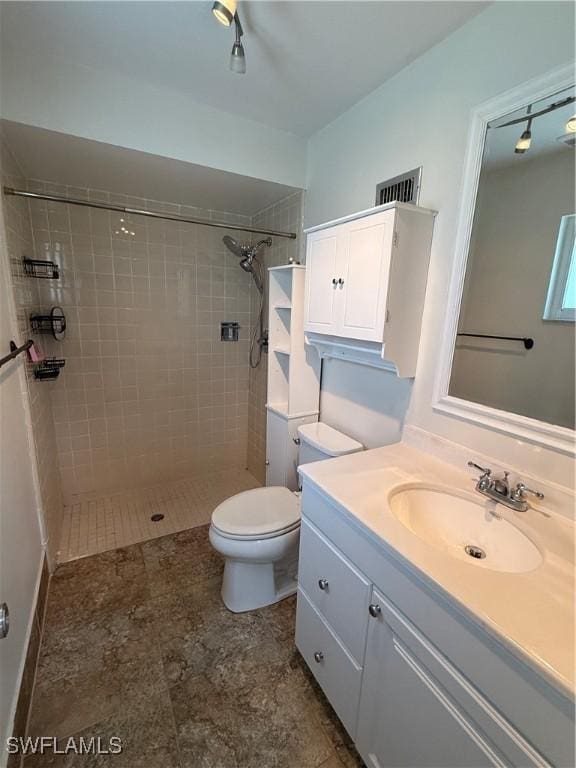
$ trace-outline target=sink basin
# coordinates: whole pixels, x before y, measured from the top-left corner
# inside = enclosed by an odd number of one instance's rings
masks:
[[[499,515],[500,506],[489,500],[475,500],[465,493],[431,485],[412,483],[394,487],[388,495],[388,504],[394,516],[407,528],[427,544],[471,565],[501,572],[520,573],[533,570],[541,564],[542,556],[537,547],[522,531]]]

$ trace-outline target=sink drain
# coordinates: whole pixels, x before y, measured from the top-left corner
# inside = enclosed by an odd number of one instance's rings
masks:
[[[486,555],[485,551],[481,548],[473,545],[465,545],[465,552],[471,557],[477,559],[485,559]]]

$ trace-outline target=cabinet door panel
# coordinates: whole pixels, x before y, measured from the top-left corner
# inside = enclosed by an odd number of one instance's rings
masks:
[[[308,239],[306,261],[305,330],[320,333],[335,334],[335,318],[337,294],[336,287],[333,282],[337,277],[337,270],[339,247],[341,240],[341,234],[337,228],[333,228],[316,233],[311,234]]]
[[[358,721],[357,743],[361,754],[368,765],[374,768],[482,768],[486,766],[506,766],[507,762],[464,711],[459,708],[443,687],[387,622],[384,610],[377,618],[370,618]],[[387,601],[374,589],[371,602],[382,605]]]
[[[286,421],[276,414],[268,410],[267,417],[267,429],[266,458],[267,462],[266,471],[266,486],[281,486],[285,485],[286,479],[286,458],[287,436],[287,428]]]
[[[346,224],[346,272],[343,285],[338,285],[337,292],[342,295],[339,335],[364,340],[383,342],[387,294],[394,221],[394,210],[372,217]]]

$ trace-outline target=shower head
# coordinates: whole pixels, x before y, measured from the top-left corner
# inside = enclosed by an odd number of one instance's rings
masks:
[[[263,291],[263,286],[260,263],[254,254],[251,254],[240,261],[240,267],[246,272],[251,273],[257,289],[262,295]]]
[[[258,291],[262,294],[263,290],[262,269],[256,255],[264,245],[272,246],[272,238],[267,238],[260,240],[256,245],[241,244],[229,235],[225,235],[222,240],[230,252],[241,259],[240,266],[246,272],[251,273]]]
[[[242,244],[230,236],[225,234],[223,241],[229,251],[238,257],[243,259],[247,258],[251,260],[261,249],[265,245],[270,247],[272,244],[272,238],[266,238],[259,241],[256,245]]]
[[[246,249],[233,238],[228,235],[223,236],[223,241],[226,246],[232,253],[238,257],[242,258],[246,256]]]

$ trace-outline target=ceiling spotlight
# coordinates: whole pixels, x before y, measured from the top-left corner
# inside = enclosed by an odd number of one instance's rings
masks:
[[[531,131],[532,118],[529,116],[527,124],[526,129],[521,135],[517,142],[514,150],[516,154],[523,154],[530,148],[532,136]],[[529,104],[527,111],[527,115],[530,115],[532,108]]]
[[[532,138],[530,129],[531,125],[531,121],[529,121],[527,128],[521,135],[516,144],[514,152],[518,154],[522,154],[526,152],[530,147]]]
[[[565,127],[565,133],[576,133],[576,115],[574,115],[566,122]]]
[[[245,53],[241,39],[243,31],[238,15],[236,14],[234,18],[236,30],[236,38],[231,53],[229,66],[231,71],[238,74],[245,74],[246,70],[246,62]]]
[[[230,27],[235,17],[237,5],[237,0],[215,0],[212,7],[212,11],[217,20],[224,25]]]

